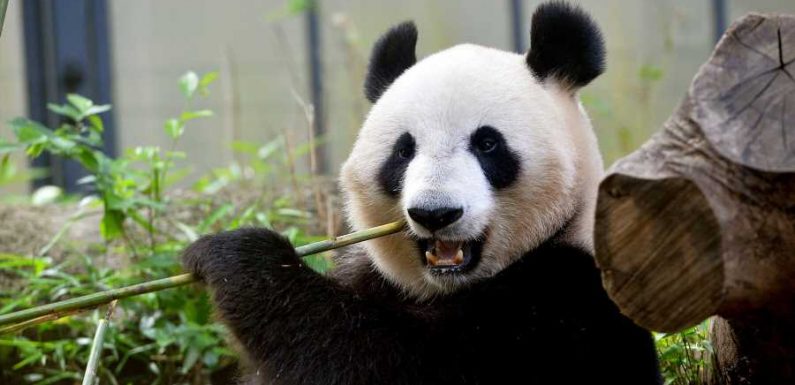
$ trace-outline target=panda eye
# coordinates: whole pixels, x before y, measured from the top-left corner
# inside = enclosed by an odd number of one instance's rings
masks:
[[[398,150],[398,157],[402,159],[409,159],[414,156],[413,155],[413,151],[414,152],[413,148],[407,147],[403,147]]]
[[[484,153],[489,153],[495,151],[498,146],[497,140],[491,137],[487,136],[480,139],[477,143],[477,148],[479,152]]]

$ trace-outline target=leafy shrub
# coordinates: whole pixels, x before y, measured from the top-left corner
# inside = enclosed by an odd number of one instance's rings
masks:
[[[707,319],[700,324],[677,333],[655,333],[655,340],[665,385],[696,385],[707,384],[707,376],[709,372],[712,354],[712,346],[709,339],[709,328],[711,320]]]
[[[71,252],[64,258],[54,258],[49,251],[66,233],[64,228],[35,256],[0,254],[0,278],[10,278],[10,284],[0,284],[0,314],[55,301],[177,274],[181,271],[177,254],[200,234],[251,225],[281,229],[296,245],[314,241],[320,237],[307,235],[306,229],[319,220],[308,209],[297,209],[302,192],[285,189],[255,189],[256,197],[238,206],[216,198],[222,191],[245,183],[254,184],[284,178],[286,158],[298,156],[297,149],[288,149],[280,138],[261,146],[251,143],[236,143],[237,147],[250,162],[216,170],[198,181],[192,191],[168,191],[177,178],[176,162],[188,156],[174,149],[192,120],[213,117],[212,110],[192,108],[217,76],[214,72],[201,76],[190,71],[179,79],[179,86],[189,108],[165,123],[164,130],[173,141],[169,151],[152,145],[128,149],[121,157],[111,158],[101,152],[103,124],[99,115],[110,108],[77,95],[68,95],[66,105],[49,105],[50,110],[66,118],[67,123],[53,130],[29,119],[17,118],[10,122],[16,142],[0,142],[0,153],[7,164],[10,151],[23,150],[32,158],[45,152],[78,161],[90,175],[79,182],[90,187],[91,195],[81,201],[65,228],[99,210],[102,216],[99,226],[104,242]],[[234,372],[236,357],[225,345],[227,334],[222,325],[213,322],[209,297],[199,285],[137,296],[120,301],[105,339],[98,377],[103,384],[205,384],[214,373]],[[0,384],[72,384],[81,379],[89,356],[91,337],[103,310],[99,309],[32,326],[19,333],[0,335]],[[108,268],[97,262],[108,257],[130,262],[120,268]],[[331,264],[326,256],[315,256],[308,263],[319,269],[327,269]],[[309,178],[296,178],[291,188],[304,188]]]

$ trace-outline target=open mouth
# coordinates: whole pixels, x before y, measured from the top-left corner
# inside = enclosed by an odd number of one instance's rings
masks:
[[[434,239],[422,239],[417,241],[422,260],[427,268],[434,274],[464,273],[474,268],[479,260],[483,245],[483,240],[463,241],[444,240]]]

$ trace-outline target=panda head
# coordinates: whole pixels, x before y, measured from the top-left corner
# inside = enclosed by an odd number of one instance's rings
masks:
[[[526,56],[469,44],[454,46],[417,62],[415,53],[418,31],[411,21],[396,26],[383,35],[374,46],[365,84],[365,94],[374,104],[341,171],[342,190],[346,197],[346,213],[353,228],[362,229],[401,219],[408,221],[408,233],[369,241],[366,246],[376,269],[408,294],[423,299],[454,291],[471,283],[491,277],[552,236],[586,249],[591,247],[592,218],[596,191],[603,167],[591,125],[577,98],[577,91],[603,72],[604,50],[600,32],[587,13],[560,1],[541,5],[532,17],[531,48]]]

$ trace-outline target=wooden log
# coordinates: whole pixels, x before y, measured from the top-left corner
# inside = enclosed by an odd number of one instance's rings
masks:
[[[623,312],[638,324],[652,330],[669,332],[683,329],[716,314],[722,317],[713,334],[717,356],[716,382],[731,384],[795,383],[795,189],[795,16],[750,14],[733,24],[722,38],[710,59],[699,70],[685,99],[659,132],[638,150],[614,164],[599,187],[595,232],[596,259],[603,272],[604,286]]]

